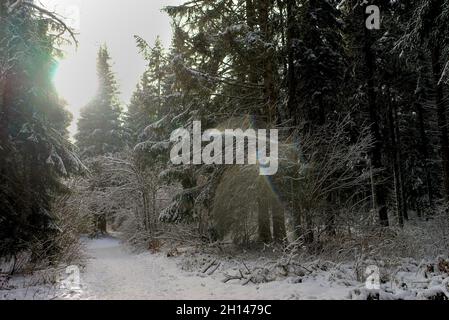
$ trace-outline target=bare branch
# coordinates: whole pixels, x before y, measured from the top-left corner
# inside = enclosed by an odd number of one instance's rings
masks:
[[[76,46],[78,46],[78,42],[76,38],[76,36],[74,32],[62,19],[58,17],[56,13],[51,12],[45,9],[30,2],[24,2],[23,0],[19,0],[12,6],[14,6],[13,10],[17,8],[18,6],[22,5],[27,6],[40,12],[40,13],[44,14],[48,16],[52,19],[60,26],[64,29],[64,32],[68,32],[70,36],[74,42]],[[10,10],[12,11],[11,8],[10,6]]]

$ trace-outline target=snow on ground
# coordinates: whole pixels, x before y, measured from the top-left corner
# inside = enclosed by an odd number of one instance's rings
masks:
[[[72,299],[80,297],[80,290],[68,290],[61,285],[61,282],[57,281],[58,275],[63,275],[63,270],[46,270],[35,272],[32,274],[8,276],[0,274],[0,300],[43,300],[66,299]]]
[[[382,283],[381,290],[367,290],[364,283],[357,280],[364,271],[353,264],[337,264],[330,262],[314,262],[291,269],[291,265],[269,265],[269,259],[262,257],[247,258],[244,263],[241,257],[208,255],[203,253],[189,252],[173,257],[168,257],[166,253],[132,253],[115,238],[107,237],[99,239],[84,239],[88,258],[86,265],[80,269],[80,288],[68,289],[59,285],[51,285],[42,275],[36,274],[31,277],[14,277],[2,288],[0,278],[0,299],[125,299],[160,299],[164,300],[177,299],[211,300],[218,299],[261,299],[367,299],[371,298],[390,299],[414,299],[445,298],[449,297],[449,260],[440,257],[435,263],[422,262],[418,263],[411,259],[402,261],[398,267],[389,270],[390,274],[381,274]],[[232,279],[224,283],[228,276]]]
[[[248,284],[244,286],[239,283],[223,283],[223,276],[208,276],[200,272],[191,272],[180,269],[181,257],[169,258],[163,253],[152,254],[148,253],[137,255],[129,253],[117,240],[111,239],[92,240],[88,246],[88,253],[94,257],[87,265],[85,271],[82,275],[83,292],[80,297],[84,299],[196,299],[200,300],[211,299],[328,299],[344,299],[348,293],[348,287],[327,282],[322,276],[302,283],[294,283],[292,278],[260,284]]]

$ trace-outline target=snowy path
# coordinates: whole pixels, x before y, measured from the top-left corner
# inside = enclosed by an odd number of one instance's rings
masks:
[[[177,265],[177,258],[168,258],[164,255],[160,254],[153,255],[149,253],[138,255],[128,252],[117,240],[110,238],[89,240],[87,244],[88,253],[91,258],[81,276],[83,291],[80,296],[81,299],[216,299],[324,299],[329,298],[340,299],[345,298],[348,292],[348,287],[334,286],[324,279],[311,279],[303,283],[295,284],[290,279],[257,285],[249,284],[245,286],[233,283],[222,283],[219,278],[202,277],[197,274],[184,271]]]
[[[199,271],[213,259],[212,255],[188,254],[182,256],[169,258],[162,254],[132,254],[115,238],[103,238],[94,240],[84,239],[89,258],[84,269],[79,276],[81,290],[70,290],[64,285],[69,278],[79,283],[62,272],[55,275],[55,270],[38,270],[31,274],[17,274],[10,278],[0,276],[0,300],[42,300],[55,299],[74,300],[78,299],[123,300],[135,299],[140,300],[152,299],[165,300],[212,300],[223,299],[227,300],[326,299],[367,299],[369,293],[364,284],[355,280],[355,272],[351,265],[338,265],[328,268],[326,263],[307,265],[314,272],[300,277],[284,277],[279,274],[273,273],[277,280],[267,283],[257,284],[249,283],[243,286],[241,280],[233,280],[226,283],[221,282],[225,277],[224,273],[238,275],[242,262],[239,257],[216,257],[220,262],[220,267],[210,277]],[[381,299],[438,299],[449,296],[449,278],[446,271],[439,270],[442,258],[421,263],[411,259],[403,259],[400,266],[392,266],[388,272],[397,276],[383,285],[379,295]],[[264,258],[248,258],[245,262],[250,270],[254,270],[258,267],[263,266]],[[429,271],[429,266],[433,266],[433,271]],[[54,282],[56,275],[59,281]]]

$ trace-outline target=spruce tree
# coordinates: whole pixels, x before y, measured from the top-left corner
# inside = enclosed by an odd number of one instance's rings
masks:
[[[63,104],[57,95],[52,80],[52,74],[56,64],[55,58],[59,55],[55,42],[62,39],[54,36],[55,31],[59,34],[68,28],[61,22],[51,17],[41,18],[49,15],[47,11],[31,2],[17,2],[15,7],[9,7],[9,1],[0,1],[0,89],[0,257],[7,255],[14,255],[24,250],[28,250],[38,243],[45,243],[48,250],[58,250],[52,244],[52,238],[58,231],[58,224],[52,211],[53,199],[60,193],[67,190],[60,179],[82,169],[82,165],[75,154],[72,146],[67,138],[67,128],[71,115],[64,109]]]
[[[81,111],[81,115],[78,121],[78,131],[75,136],[80,153],[82,157],[94,156],[117,152],[123,147],[123,133],[120,116],[121,116],[121,110],[118,95],[117,83],[110,62],[111,59],[106,45],[99,48],[97,63],[98,89],[96,95]]]
[[[146,41],[139,37],[135,36],[139,49],[147,63],[147,68],[141,78],[140,82],[137,86],[135,91],[132,96],[125,117],[124,125],[130,147],[134,147],[137,143],[145,141],[147,138],[144,131],[148,126],[160,120],[167,111],[164,108],[166,100],[166,74],[168,71],[167,59],[160,38],[157,38],[153,47],[149,46]]]

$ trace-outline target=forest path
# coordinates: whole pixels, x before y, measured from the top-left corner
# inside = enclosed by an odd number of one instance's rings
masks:
[[[172,290],[166,282],[174,279],[171,274],[174,270],[169,268],[166,261],[162,261],[162,257],[155,255],[150,258],[146,255],[136,255],[128,251],[117,239],[111,238],[102,238],[98,239],[88,240],[87,245],[87,253],[90,258],[83,273],[81,275],[81,281],[84,291],[80,298],[93,299],[166,299],[170,297],[175,289],[175,283],[172,283]]]
[[[198,273],[186,272],[177,265],[181,258],[168,258],[162,254],[152,254],[146,253],[138,255],[130,252],[115,238],[103,238],[102,239],[86,240],[87,253],[90,257],[85,269],[81,274],[82,292],[78,298],[85,299],[99,299],[103,300],[116,299],[159,299],[163,300],[178,299],[196,299],[200,300],[213,299],[324,299],[332,297],[334,299],[345,298],[348,292],[348,287],[335,286],[320,278],[298,284],[288,279],[257,285],[250,284],[243,286],[238,283],[222,283],[221,278],[207,277],[201,277]]]

